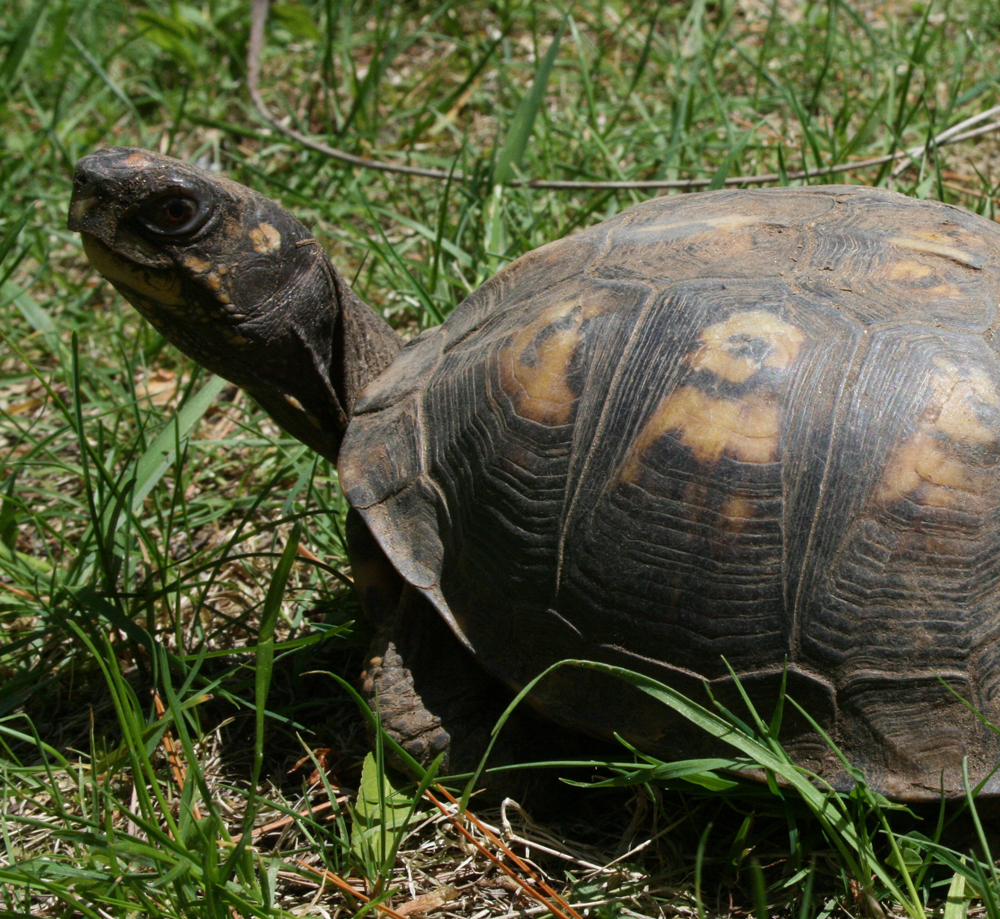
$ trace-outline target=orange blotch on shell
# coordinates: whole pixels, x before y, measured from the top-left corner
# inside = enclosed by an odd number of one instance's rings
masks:
[[[737,384],[745,382],[765,367],[784,369],[790,366],[796,358],[805,337],[802,331],[771,312],[760,310],[751,310],[734,314],[725,320],[707,327],[700,335],[701,346],[686,357],[686,361],[692,369],[708,371],[731,383]],[[754,356],[747,347],[758,339],[764,343],[767,349],[763,356]]]
[[[671,434],[690,451],[698,462],[717,463],[724,455],[745,463],[762,464],[772,462],[779,454],[780,410],[775,394],[768,392],[753,392],[741,399],[714,398],[694,386],[683,386],[663,398],[638,437],[626,467],[625,478],[633,482],[638,475],[643,456],[649,448],[663,436]]]
[[[752,501],[742,495],[731,495],[723,504],[719,512],[723,520],[723,526],[730,531],[740,531],[754,515],[755,507]]]
[[[148,157],[140,151],[137,151],[132,153],[123,160],[123,163],[130,168],[142,169],[152,165]]]
[[[536,319],[517,334],[512,343],[501,352],[501,379],[504,390],[514,398],[519,416],[547,425],[560,425],[569,422],[577,396],[568,382],[569,367],[583,336],[582,327],[585,320],[600,312],[599,308],[576,302],[567,302],[543,310]]]
[[[885,241],[900,248],[922,253],[939,256],[973,268],[980,268],[982,264],[982,258],[973,253],[953,245],[954,241],[948,236],[931,231],[917,232],[912,236],[898,236],[886,237]]]
[[[940,372],[932,379],[932,395],[918,423],[916,432],[893,453],[879,488],[878,499],[887,504],[905,498],[924,505],[947,507],[978,492],[984,486],[984,470],[972,460],[967,461],[962,455],[963,449],[992,443],[1000,439],[1000,433],[984,424],[976,407],[996,407],[1000,404],[1000,397],[988,375],[979,367],[963,368],[944,358],[937,358],[933,363]]]

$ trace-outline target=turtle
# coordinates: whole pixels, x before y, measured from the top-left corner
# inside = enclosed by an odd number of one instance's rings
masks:
[[[150,151],[113,146],[78,162],[69,219],[94,267],[161,333],[194,360],[246,390],[289,433],[335,464],[350,507],[347,530],[354,582],[378,634],[361,685],[389,735],[420,761],[466,769],[484,749],[492,718],[518,690],[562,659],[593,661],[602,667],[556,667],[527,694],[537,733],[624,740],[648,754],[673,759],[711,755],[720,743],[615,675],[620,667],[652,678],[699,702],[745,712],[744,697],[767,719],[786,692],[779,740],[801,768],[839,790],[855,783],[837,750],[889,799],[916,801],[964,795],[963,767],[984,796],[1000,796],[1000,740],[985,722],[1000,723],[1000,228],[962,208],[859,185],[719,190],[654,198],[514,260],[456,307],[444,323],[404,342],[347,284],[303,225],[269,198],[216,174]]]

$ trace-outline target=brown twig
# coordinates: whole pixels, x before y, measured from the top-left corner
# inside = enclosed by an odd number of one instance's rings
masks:
[[[0,583],[0,588],[8,591],[22,598],[38,602],[38,598],[24,590],[4,583]]]
[[[259,91],[260,62],[269,0],[253,0],[250,36],[247,58],[247,86],[250,97],[259,114],[271,127],[305,147],[351,166],[385,172],[411,175],[443,181],[464,181],[466,177],[462,172],[403,165],[357,156],[333,147],[280,123],[265,103]],[[783,180],[798,180],[832,175],[899,162],[893,176],[897,176],[917,158],[943,146],[974,138],[1000,129],[1000,120],[969,130],[963,130],[968,126],[1000,113],[1000,106],[995,106],[945,130],[926,143],[899,152],[852,162],[790,172],[732,176],[724,180],[724,186],[769,184]],[[710,178],[603,181],[513,179],[510,186],[560,190],[629,190],[695,189],[708,187],[714,180]]]
[[[179,792],[183,794],[184,785],[186,780],[186,770],[178,750],[173,740],[170,730],[166,729],[163,734],[161,741],[164,749]],[[165,707],[157,691],[153,690],[152,694],[155,708],[158,718],[163,719],[166,712]],[[192,801],[192,815],[196,821],[201,819],[200,811],[196,801]]]
[[[309,817],[334,806],[346,800],[346,796],[332,801],[326,801],[299,812],[294,816],[288,816],[253,829],[250,837],[255,841],[262,836],[291,824],[301,818]],[[232,843],[237,844],[241,839],[243,834],[237,834],[232,837]]]
[[[531,868],[470,812],[466,811],[464,815],[486,838],[509,858],[515,865],[535,882],[542,891],[537,890],[492,853],[463,826],[457,816],[451,813],[428,789],[424,794],[449,820],[460,833],[529,895],[545,906],[559,919],[581,919],[579,913],[563,898],[557,893]],[[451,803],[457,805],[456,799],[439,784],[435,784],[436,790]],[[560,905],[558,908],[548,898]]]
[[[300,867],[317,875],[365,903],[369,903],[371,898],[359,891],[339,876],[326,870],[312,866],[300,859],[294,859]],[[393,919],[405,919],[405,917],[388,907],[377,903],[374,907]]]

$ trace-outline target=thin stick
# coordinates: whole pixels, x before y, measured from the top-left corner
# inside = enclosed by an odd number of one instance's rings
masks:
[[[567,914],[574,919],[583,919],[569,903],[551,888],[545,881],[469,811],[465,811],[465,817],[486,836],[489,841],[511,859],[517,867],[536,882],[543,892],[561,906],[561,910],[547,900],[540,891],[536,890],[515,872],[496,857],[463,826],[455,815],[451,812],[427,789],[424,794],[450,821],[454,827],[532,897],[548,907],[555,916],[565,919]],[[457,805],[456,799],[438,783],[434,787],[451,803]]]
[[[295,862],[304,869],[311,872],[328,881],[362,902],[367,904],[371,898],[359,891],[339,876],[325,869],[315,867],[296,857]],[[378,903],[374,907],[392,919],[405,919],[405,917],[388,907]]]
[[[174,743],[170,729],[166,728],[162,736],[161,741],[179,793],[183,794],[186,777],[186,770],[179,751]],[[166,711],[158,691],[153,690],[152,695],[158,719],[163,719]],[[201,816],[197,801],[192,801],[192,815],[195,820],[200,820]]]

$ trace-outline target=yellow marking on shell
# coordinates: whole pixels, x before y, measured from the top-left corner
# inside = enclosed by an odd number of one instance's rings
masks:
[[[261,222],[256,228],[252,228],[248,234],[255,251],[265,255],[270,254],[278,250],[281,244],[281,236],[278,230],[269,223]]]
[[[693,386],[684,386],[663,397],[637,439],[626,467],[625,478],[633,482],[638,475],[642,458],[648,449],[664,435],[674,433],[679,442],[689,449],[696,460],[705,463],[717,463],[724,455],[743,462],[758,464],[769,463],[776,459],[779,451],[780,411],[775,394],[765,391],[753,391],[741,399],[716,398]]]
[[[748,498],[742,495],[731,495],[723,504],[719,512],[723,520],[723,526],[727,531],[738,532],[754,517],[755,506]]]
[[[527,325],[500,354],[502,386],[516,400],[518,415],[543,424],[560,425],[568,422],[577,396],[570,387],[567,377],[571,362],[582,339],[582,328],[584,321],[599,313],[599,308],[570,300],[542,310],[534,321]],[[572,321],[554,329],[553,325],[572,316]]]
[[[760,217],[736,214],[724,214],[717,216],[692,218],[678,221],[672,221],[668,220],[661,223],[645,224],[630,228],[630,232],[661,235],[668,231],[683,230],[690,230],[689,236],[704,232],[723,231],[723,232],[737,230],[747,226],[759,224],[763,222]]]
[[[780,409],[778,392],[774,380],[764,382],[739,396],[723,397],[708,394],[697,386],[685,385],[664,396],[636,439],[625,467],[624,477],[633,482],[639,474],[644,454],[662,436],[673,433],[679,442],[688,448],[698,462],[715,463],[724,455],[742,462],[760,464],[776,461],[780,450]],[[790,368],[797,358],[806,335],[800,329],[767,310],[750,310],[737,313],[704,329],[700,336],[700,344],[684,358],[693,370],[707,372],[726,382],[736,385],[746,383],[765,368],[781,371]]]
[[[795,361],[805,336],[801,330],[768,311],[752,310],[734,314],[724,321],[707,327],[700,336],[701,346],[684,359],[692,369],[708,371],[731,383],[743,383],[765,367],[785,369]],[[757,339],[768,346],[763,358],[748,352],[748,348]]]
[[[913,285],[917,285],[929,278],[938,279],[933,267],[924,262],[908,259],[900,259],[887,266],[886,277],[891,281]],[[938,284],[931,287],[925,286],[918,286],[919,295],[925,297],[934,297],[955,300],[963,297],[963,292],[958,285],[941,280]]]
[[[898,236],[886,237],[885,241],[896,246],[918,252],[941,256],[973,268],[980,268],[982,264],[982,259],[974,254],[950,244],[952,240],[947,236],[930,231],[911,236]]]
[[[884,477],[879,497],[884,503],[890,503],[904,497],[914,497],[919,503],[933,506],[946,507],[954,503],[955,492],[968,490],[965,464],[953,456],[948,456],[932,434],[926,431],[920,431],[896,452]]]
[[[207,274],[204,279],[205,285],[210,289],[217,292],[221,289],[221,280],[218,274],[214,271]]]
[[[975,410],[976,403],[995,407],[1000,405],[1000,397],[988,375],[979,367],[962,368],[950,361],[939,357],[933,363],[943,373],[934,379],[935,394],[938,401],[933,423],[934,427],[950,439],[972,445],[989,443],[997,439],[997,433],[989,428],[980,421]]]
[[[887,267],[886,274],[890,280],[899,281],[919,281],[933,274],[933,269],[925,263],[914,260],[900,259],[892,263]]]
[[[695,240],[699,237],[709,237],[699,242],[725,246],[730,253],[751,251],[754,243],[753,233],[745,231],[747,227],[761,225],[764,221],[759,217],[736,214],[724,214],[716,216],[697,217],[684,220],[667,220],[663,222],[631,226],[628,230],[630,245],[654,245],[663,240],[691,239]]]
[[[159,304],[177,307],[187,305],[182,295],[181,278],[173,272],[161,274],[139,266],[127,259],[121,257],[93,236],[82,234],[83,249],[89,260],[99,273],[112,283],[121,283],[149,300]]]
[[[1000,396],[988,375],[979,367],[961,367],[942,356],[932,361],[938,372],[931,381],[932,393],[913,435],[896,449],[891,457],[877,495],[880,502],[888,505],[906,497],[920,504],[941,507],[953,506],[962,496],[978,492],[983,486],[983,474],[992,474],[962,457],[962,447],[971,448],[998,441],[1000,433],[984,424],[977,412],[977,406],[1000,407]]]

